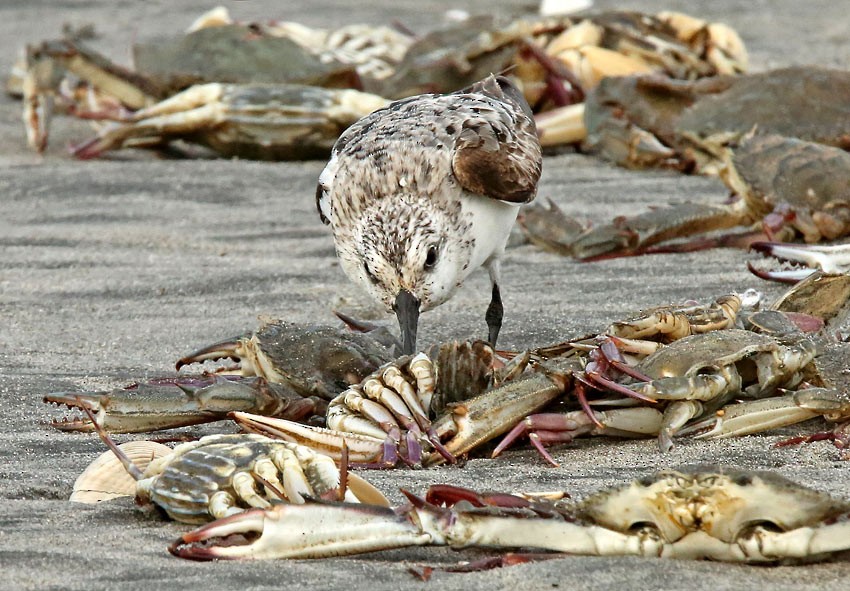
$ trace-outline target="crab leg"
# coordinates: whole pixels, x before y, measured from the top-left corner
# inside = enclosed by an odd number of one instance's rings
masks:
[[[415,525],[413,520],[388,508],[359,504],[312,503],[307,505],[297,505],[301,510],[292,510],[296,505],[279,504],[268,510],[255,509],[219,520],[185,534],[168,548],[174,556],[198,560],[231,559],[318,558],[346,555],[432,543],[432,536]],[[236,539],[239,533],[254,541],[245,544],[216,545],[216,540]]]
[[[772,561],[783,558],[799,558],[804,559],[809,557],[847,550],[850,546],[850,521],[847,520],[819,527],[804,527],[786,532],[776,532],[759,527],[754,530],[750,538],[740,544],[746,554],[749,561],[759,560]]]
[[[527,417],[513,428],[497,446],[492,453],[492,457],[496,457],[523,435],[528,434],[530,441],[547,462],[556,467],[559,465],[544,448],[544,444],[571,442],[575,437],[587,434],[594,435],[607,435],[625,437],[637,437],[657,434],[662,427],[662,413],[651,407],[635,407],[608,411],[594,411],[592,420],[583,410],[560,414],[556,413],[533,414]]]
[[[724,407],[713,416],[688,425],[680,431],[681,435],[699,433],[696,437],[715,439],[746,435],[780,427],[791,425],[817,417],[826,415],[838,420],[842,417],[850,416],[850,402],[836,391],[822,388],[810,388],[787,395],[746,402]]]
[[[281,439],[306,446],[337,461],[341,460],[343,447],[347,446],[351,464],[363,464],[370,465],[378,462],[382,465],[392,466],[399,460],[397,445],[392,445],[386,437],[374,437],[361,434],[344,432],[318,427],[304,425],[296,422],[242,412],[233,412],[229,416],[245,430],[274,438]]]

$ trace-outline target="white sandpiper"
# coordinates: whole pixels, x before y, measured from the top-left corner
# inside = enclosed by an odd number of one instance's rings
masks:
[[[415,350],[419,314],[448,300],[471,272],[482,265],[488,269],[492,285],[492,298],[485,315],[489,341],[495,345],[504,315],[500,292],[500,260],[520,205],[534,198],[543,163],[532,112],[518,89],[507,78],[491,76],[466,90],[446,95],[427,94],[400,100],[361,119],[342,134],[333,147],[331,158],[319,179],[316,202],[323,222],[331,225],[340,263],[348,277],[397,314],[405,355]]]

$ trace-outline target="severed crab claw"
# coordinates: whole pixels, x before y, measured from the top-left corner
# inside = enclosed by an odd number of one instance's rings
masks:
[[[610,490],[602,490],[573,505],[539,499],[532,503],[508,502],[506,507],[459,503],[450,508],[440,507],[406,492],[410,504],[394,509],[326,503],[301,506],[281,505],[268,510],[255,510],[212,523],[184,535],[168,548],[176,556],[198,560],[248,558],[321,558],[417,545],[446,545],[452,547],[526,548],[585,555],[624,555],[753,563],[823,560],[850,547],[850,504],[769,473],[716,469],[692,471],[665,471]]]
[[[680,431],[680,435],[697,434],[696,438],[718,439],[751,434],[798,423],[821,416],[833,422],[850,420],[850,398],[846,393],[824,388],[810,388],[786,395],[728,405],[717,411],[713,416],[691,423]]]

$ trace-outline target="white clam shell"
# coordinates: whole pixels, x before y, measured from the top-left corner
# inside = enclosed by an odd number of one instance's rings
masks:
[[[95,504],[102,501],[124,496],[136,496],[136,481],[127,471],[112,451],[106,451],[93,461],[75,481],[69,501],[90,504]],[[130,441],[118,446],[143,473],[152,460],[171,454],[173,450],[168,446],[152,441]]]

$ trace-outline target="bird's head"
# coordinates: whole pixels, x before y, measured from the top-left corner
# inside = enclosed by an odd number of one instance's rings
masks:
[[[414,351],[419,314],[448,300],[460,284],[470,263],[471,241],[459,206],[452,210],[436,207],[428,201],[429,197],[412,195],[378,200],[361,218],[348,245],[342,247],[338,244],[338,254],[346,274],[397,315],[401,329],[404,353],[408,354]]]

